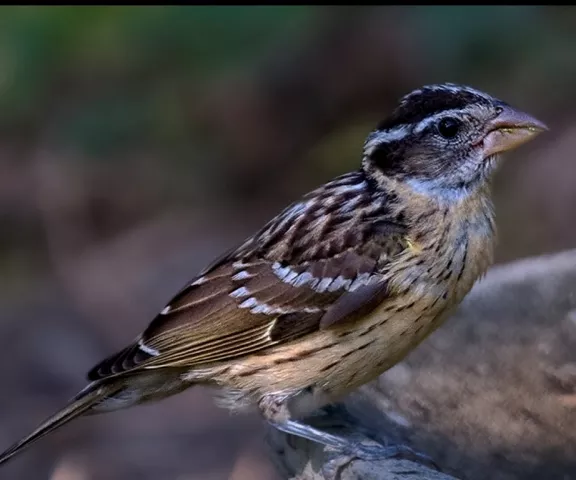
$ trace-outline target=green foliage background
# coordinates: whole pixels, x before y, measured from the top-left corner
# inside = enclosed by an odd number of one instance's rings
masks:
[[[15,125],[27,126],[44,120],[42,107],[56,101],[54,87],[65,76],[80,92],[68,91],[74,98],[75,107],[59,125],[63,139],[91,152],[106,155],[133,142],[150,141],[170,142],[182,136],[190,135],[181,124],[183,115],[173,97],[175,83],[193,90],[230,72],[247,71],[284,43],[288,49],[306,40],[324,13],[323,7],[292,6],[282,7],[201,7],[174,6],[170,7],[1,7],[0,12],[0,125],[6,129]],[[546,18],[557,13],[538,6],[509,7],[439,7],[406,7],[406,14],[415,24],[414,34],[424,38],[427,50],[419,61],[433,60],[430,67],[442,76],[455,73],[468,79],[491,76],[497,84],[499,76],[527,56],[533,59],[533,68],[541,73],[567,63],[565,58],[576,49],[576,37],[568,26],[575,10],[562,11],[556,24]],[[576,75],[575,62],[570,61],[570,70],[554,80],[554,86]]]

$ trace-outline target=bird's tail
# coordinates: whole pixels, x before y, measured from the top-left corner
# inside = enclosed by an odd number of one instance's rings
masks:
[[[100,384],[94,383],[89,385],[70,401],[68,405],[58,412],[50,417],[41,424],[31,433],[10,447],[0,455],[0,465],[4,463],[39,439],[75,418],[85,413],[105,398],[121,390],[122,386],[115,384]]]

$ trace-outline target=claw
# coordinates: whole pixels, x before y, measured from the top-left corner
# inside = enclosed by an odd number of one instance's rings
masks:
[[[374,461],[390,459],[403,459],[422,464],[435,470],[440,471],[439,467],[431,458],[426,455],[416,452],[411,448],[405,445],[395,445],[385,446],[375,443],[370,444],[362,442],[357,442],[341,449],[330,447],[326,449],[328,454],[331,458],[326,462],[322,468],[322,473],[327,480],[339,480],[343,469],[354,460]]]

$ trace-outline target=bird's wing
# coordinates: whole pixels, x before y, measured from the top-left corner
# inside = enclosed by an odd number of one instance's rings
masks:
[[[215,262],[171,300],[134,344],[100,363],[89,372],[89,380],[95,380],[144,368],[189,367],[228,360],[290,341],[313,332],[352,320],[372,309],[391,293],[382,278],[382,271],[393,256],[406,247],[403,226],[382,215],[376,219],[366,215],[330,215],[324,203],[314,201],[304,207],[300,204],[293,205],[238,248]],[[335,219],[345,223],[337,225]]]

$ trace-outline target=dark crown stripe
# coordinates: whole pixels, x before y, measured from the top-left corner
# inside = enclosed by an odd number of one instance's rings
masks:
[[[378,124],[377,130],[388,130],[400,125],[412,124],[416,124],[429,117],[448,110],[462,109],[472,104],[477,103],[490,104],[490,99],[486,95],[469,88],[449,84],[443,85],[425,87],[410,94],[403,98],[398,108],[393,112],[392,116]]]

